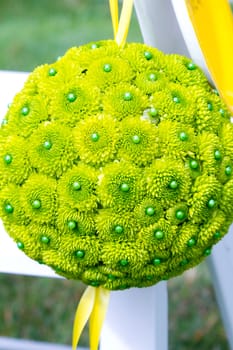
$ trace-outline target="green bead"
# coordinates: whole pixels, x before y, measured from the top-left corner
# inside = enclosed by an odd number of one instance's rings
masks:
[[[154,277],[151,275],[147,275],[146,278],[148,281],[152,281]]]
[[[8,203],[8,205],[7,203],[4,207],[6,213],[9,214],[13,213],[14,209],[12,205]]]
[[[130,188],[128,184],[126,183],[122,183],[120,186],[120,190],[123,192],[128,192]]]
[[[164,232],[161,230],[157,230],[155,231],[154,232],[154,237],[159,240],[164,238]]]
[[[133,98],[133,96],[131,92],[125,92],[123,96],[124,101],[131,101]]]
[[[206,250],[205,248],[204,254],[205,256],[209,256],[211,253],[211,248],[207,248]]]
[[[122,284],[124,285],[120,285],[119,288],[120,290],[124,290],[130,287],[126,284]]]
[[[17,247],[22,250],[23,248],[24,250],[24,244],[20,241],[17,242]]]
[[[155,213],[155,209],[152,207],[147,207],[145,211],[146,215],[149,216],[153,216]]]
[[[139,136],[138,135],[134,135],[132,138],[133,143],[135,144],[139,144],[140,142],[141,141]]]
[[[77,181],[75,181],[75,183],[74,181],[72,185],[73,189],[73,190],[77,191],[81,189],[81,184]]]
[[[212,92],[218,96],[219,96],[219,93],[217,89],[212,89]]]
[[[91,49],[96,49],[100,46],[96,43],[92,43],[94,44],[91,44]]]
[[[225,110],[221,108],[219,111],[219,113],[222,114],[220,115],[224,117],[225,115]]]
[[[21,109],[21,113],[23,116],[27,116],[28,115],[30,110],[29,107],[26,106]]]
[[[190,168],[196,170],[199,166],[198,162],[194,159],[190,160],[189,164]]]
[[[225,173],[228,177],[229,176],[232,174],[232,167],[228,165],[225,169]]]
[[[188,264],[189,262],[189,260],[188,259],[184,259],[180,262],[180,266],[184,266]]]
[[[13,158],[10,154],[6,154],[4,157],[4,160],[5,164],[9,165],[10,164],[11,164]]]
[[[40,209],[41,207],[41,201],[39,200],[34,200],[32,203],[32,208],[35,209]]]
[[[157,78],[156,74],[152,73],[148,75],[148,80],[153,82],[157,80]]]
[[[3,119],[1,123],[1,125],[2,127],[8,124],[8,123],[7,119]]]
[[[178,188],[178,184],[177,181],[173,180],[169,183],[170,190],[171,189],[177,189]]]
[[[90,284],[92,287],[96,287],[100,286],[100,282],[98,281],[91,281]]]
[[[120,225],[116,225],[114,228],[115,233],[119,234],[123,233],[124,230],[122,226]]]
[[[214,239],[217,239],[221,238],[222,234],[221,236],[221,232],[218,232],[218,231],[214,233],[213,236]]]
[[[195,246],[196,242],[197,241],[193,238],[192,238],[188,240],[187,245],[188,247],[192,247]]]
[[[180,220],[184,220],[186,218],[186,214],[184,210],[179,209],[179,210],[176,211],[175,215],[176,219]]]
[[[98,141],[100,137],[98,133],[94,132],[96,133],[94,133],[91,135],[91,139],[93,142],[97,142]]]
[[[144,56],[147,60],[151,60],[153,56],[153,54],[151,52],[147,51],[144,52]]]
[[[180,132],[179,137],[180,140],[183,141],[187,141],[188,140],[188,136],[187,133],[184,132]]]
[[[208,102],[207,105],[208,110],[211,111],[213,110],[213,106],[211,102]]]
[[[188,70],[194,70],[198,67],[192,62],[189,62],[187,65]]]
[[[123,267],[128,265],[129,263],[127,259],[121,259],[123,260],[119,260],[121,261],[119,262],[122,267],[123,265]]]
[[[80,259],[83,259],[85,255],[85,252],[83,250],[79,250],[75,252],[75,256]]]
[[[77,96],[73,93],[69,93],[67,96],[67,100],[70,102],[74,102],[76,100]]]
[[[207,203],[208,208],[213,209],[216,205],[216,201],[215,200],[211,198],[210,200],[209,198],[209,201]]]
[[[158,114],[158,110],[156,108],[152,107],[151,107],[149,111],[149,115],[152,117],[156,117]]]
[[[43,143],[43,147],[47,150],[50,150],[52,146],[52,143],[50,141],[46,141]]]
[[[48,75],[50,76],[54,76],[58,73],[57,72],[54,68],[50,68],[48,72]]]
[[[109,64],[105,64],[103,67],[104,72],[108,72],[106,73],[111,72],[112,68],[113,67]]]
[[[222,156],[220,151],[219,150],[215,150],[214,155],[215,160],[221,160]]]
[[[77,222],[73,220],[69,220],[67,223],[68,229],[73,230],[77,227]]]
[[[180,103],[180,98],[176,96],[174,97],[173,98],[173,102],[178,103]]]
[[[115,278],[117,277],[112,274],[108,274],[108,279],[113,280],[117,279]]]
[[[161,264],[161,259],[157,258],[156,258],[154,259],[153,260],[153,265],[157,266]]]
[[[42,243],[47,244],[50,242],[50,238],[46,236],[41,236],[41,239],[40,239]]]

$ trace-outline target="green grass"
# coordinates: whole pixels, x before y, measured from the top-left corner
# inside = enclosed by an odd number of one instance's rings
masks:
[[[1,0],[0,7],[0,45],[1,49],[0,62],[0,69],[6,69],[30,71],[36,66],[43,63],[53,61],[70,47],[80,45],[90,41],[94,41],[113,37],[108,5],[108,1],[98,0],[54,0]],[[81,283],[73,281],[5,275],[1,274],[0,279],[0,335],[70,344],[74,312],[84,287]],[[229,350],[216,303],[210,276],[204,263],[197,268],[169,281],[169,320],[170,350]],[[142,41],[135,14],[132,20],[128,41]],[[81,340],[81,345],[88,345],[87,328]]]
[[[207,268],[207,264],[205,262],[197,267],[184,273],[183,275],[170,280],[168,284],[169,288],[169,350],[229,350],[229,346],[227,342],[225,332],[222,324],[211,281],[211,277]]]
[[[56,279],[40,278],[17,276],[0,274],[0,313],[1,317],[0,328],[0,335],[4,336],[24,338],[36,340],[70,344],[72,335],[72,327],[75,310],[85,286],[80,282]],[[216,303],[210,276],[205,263],[203,263],[196,268],[191,270],[180,276],[169,281],[169,350],[227,350],[229,349],[217,306]],[[84,333],[79,344],[83,346],[88,346],[88,329],[86,328]]]
[[[0,274],[0,283],[1,287],[0,294],[0,313],[1,317],[0,328],[0,336],[5,336],[53,342],[56,343],[71,344],[73,318],[78,303],[85,286],[79,282],[60,279],[39,278],[9,275]],[[88,341],[87,328],[81,339],[81,345],[87,345]]]
[[[103,39],[113,39],[113,34],[111,20],[109,12],[108,1],[98,0],[93,1],[89,0],[58,0],[54,1],[50,0],[7,0],[9,1],[1,0],[0,9],[0,42],[1,46],[0,65],[0,69],[24,70],[28,71],[32,70],[35,66],[48,62],[53,62],[58,56],[63,55],[68,48],[81,45],[91,41],[95,41]],[[129,34],[128,41],[142,41],[140,31],[134,13]]]

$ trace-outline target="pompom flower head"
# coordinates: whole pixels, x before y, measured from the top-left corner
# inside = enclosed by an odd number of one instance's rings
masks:
[[[233,218],[233,129],[227,108],[209,84],[200,69],[188,59],[177,55],[167,55],[143,44],[130,44],[120,47],[113,41],[107,40],[72,48],[59,60],[53,64],[41,66],[31,73],[23,89],[15,98],[0,128],[0,214],[6,228],[20,249],[39,262],[50,266],[59,274],[68,278],[78,279],[92,286],[100,286],[110,290],[149,286],[179,274],[202,261],[211,251],[212,246],[225,235]]]

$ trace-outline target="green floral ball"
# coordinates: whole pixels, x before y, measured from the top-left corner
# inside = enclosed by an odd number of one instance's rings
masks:
[[[100,41],[71,49],[55,63],[42,65],[31,73],[22,91],[16,95],[3,121],[0,133],[0,215],[7,230],[20,249],[33,259],[52,267],[57,273],[68,278],[81,280],[87,284],[113,290],[135,287],[146,287],[179,274],[200,262],[211,253],[211,247],[225,235],[233,218],[233,126],[230,121],[230,115],[218,94],[209,84],[201,70],[190,59],[177,55],[166,55],[155,49],[139,43],[128,44],[120,49],[114,41]]]

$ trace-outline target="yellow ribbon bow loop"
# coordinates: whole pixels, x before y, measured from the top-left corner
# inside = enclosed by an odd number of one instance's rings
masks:
[[[199,43],[207,63],[208,68],[219,91],[226,103],[229,109],[233,112],[233,31],[233,17],[229,2],[228,0],[185,0],[186,2],[190,18],[194,27]]]
[[[121,14],[119,22],[118,21],[118,0],[109,0],[110,9],[112,20],[113,29],[114,35],[115,40],[120,47],[124,47],[128,33],[133,7],[133,0],[124,0],[123,2]]]

